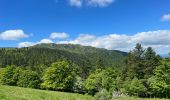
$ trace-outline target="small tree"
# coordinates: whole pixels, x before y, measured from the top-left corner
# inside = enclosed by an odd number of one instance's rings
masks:
[[[125,91],[123,91],[129,94],[129,95],[140,96],[144,94],[146,90],[146,88],[142,83],[142,82],[135,77],[133,80],[125,82],[125,87],[124,85]]]
[[[85,82],[85,87],[88,91],[90,95],[91,94],[93,95],[97,92],[102,89],[107,89],[105,90],[110,91],[110,89],[114,89],[115,87],[116,82],[115,82],[117,75],[116,71],[111,68],[108,68],[104,70],[98,69],[87,78]]]
[[[44,82],[42,83],[42,87],[47,88],[45,89],[60,90],[71,91],[74,83],[74,78],[75,74],[74,70],[75,66],[74,64],[70,63],[67,61],[60,61],[53,63],[45,72],[43,76],[43,80]]]
[[[102,89],[102,80],[103,74],[102,76],[101,70],[97,69],[99,70],[97,70],[93,73],[89,75],[90,76],[86,79],[85,83],[85,87],[88,91],[88,93],[93,95],[97,92]]]
[[[162,65],[158,66],[154,71],[154,73],[155,75],[151,77],[148,81],[149,81],[151,90],[153,95],[159,97],[170,98],[170,62],[167,62],[166,61],[162,62]]]
[[[20,74],[19,78],[17,82],[17,85],[21,87],[35,88],[39,88],[40,82],[41,82],[40,79],[39,75],[37,73],[30,70],[23,70]]]
[[[16,67],[17,66],[15,66],[11,65],[13,66],[9,66],[5,68],[4,68],[0,74],[1,74],[0,77],[1,75],[0,79],[0,83],[4,85],[7,85],[16,86],[17,80],[18,82],[19,73],[21,69]]]

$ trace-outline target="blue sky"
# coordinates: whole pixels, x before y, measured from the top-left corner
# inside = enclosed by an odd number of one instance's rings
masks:
[[[116,49],[120,50],[127,51],[133,47],[135,43],[139,42],[146,46],[151,46],[159,53],[166,53],[170,52],[170,0],[0,0],[0,47],[18,47],[29,46],[34,45],[40,43],[71,43],[76,44],[87,45],[109,49]]]

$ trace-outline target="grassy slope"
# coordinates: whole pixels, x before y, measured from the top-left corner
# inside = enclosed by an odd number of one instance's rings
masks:
[[[84,95],[73,93],[58,92],[54,91],[50,91],[34,89],[25,88],[9,86],[4,86],[0,85],[0,100],[94,100],[94,98],[93,97],[88,95]],[[160,99],[149,99],[129,97],[124,97],[126,98],[111,99],[114,100],[160,100]],[[162,99],[161,100],[165,100],[166,99]]]
[[[94,98],[92,97],[87,95],[83,95],[74,93],[75,94],[71,93],[58,92],[52,91],[38,90],[34,89],[22,88],[19,87],[5,86],[0,85],[0,100],[91,100]]]
[[[129,97],[123,97],[125,98],[113,99],[111,100],[168,100],[170,99],[165,99],[153,98],[141,98]]]

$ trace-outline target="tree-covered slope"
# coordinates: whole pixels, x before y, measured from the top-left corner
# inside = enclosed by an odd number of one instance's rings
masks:
[[[122,65],[123,64],[123,60],[126,53],[118,51],[96,48],[88,46],[75,45],[69,44],[41,44],[30,47],[22,48],[0,48],[0,67],[5,67],[9,65],[13,65],[25,67],[25,68],[36,69],[41,66],[47,66],[52,65],[50,64],[59,60],[65,59],[74,63],[78,65],[83,73],[87,73],[96,66],[100,65],[103,67],[108,67],[106,66],[113,67],[117,67]]]
[[[89,46],[84,46],[72,44],[56,44],[52,43],[54,44],[39,44],[35,46],[32,47],[35,48],[46,48],[55,49],[67,51],[73,53],[79,54],[84,56],[93,64],[91,65],[96,65],[100,59],[100,62],[101,60],[103,64],[101,65],[108,66],[115,66],[113,67],[119,66],[123,64],[123,60],[124,56],[128,55],[126,54],[128,53],[116,50],[109,50],[101,48],[97,48]]]

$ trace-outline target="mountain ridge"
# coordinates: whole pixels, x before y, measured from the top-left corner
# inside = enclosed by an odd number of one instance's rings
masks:
[[[80,69],[83,75],[83,76],[87,76],[87,74],[98,66],[103,67],[101,68],[108,67],[121,68],[124,64],[124,60],[126,56],[126,53],[124,52],[119,51],[109,50],[98,48],[88,46],[84,46],[71,44],[39,44],[34,46],[29,47],[17,48],[0,48],[0,67],[5,67],[9,65],[12,65],[21,66],[27,69],[28,68],[33,70],[35,69],[39,69],[40,66],[44,65],[48,67],[54,62],[58,61],[59,60],[67,60],[72,62],[79,66],[79,71]]]

